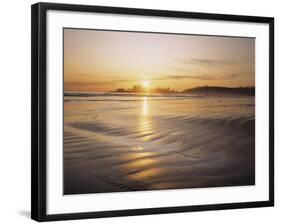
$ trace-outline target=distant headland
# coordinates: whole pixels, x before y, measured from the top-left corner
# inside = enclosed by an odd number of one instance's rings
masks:
[[[215,96],[222,95],[239,95],[254,96],[255,94],[255,87],[232,87],[212,86],[201,86],[193,88],[182,90],[184,91],[177,91],[169,88],[169,87],[165,88],[159,87],[148,89],[140,85],[136,85],[131,88],[127,89],[121,88],[119,88],[111,92],[126,93],[151,93],[172,94],[180,94],[185,93],[190,94],[211,95]]]
[[[170,89],[169,87],[165,88],[158,87],[154,88],[149,88],[149,89],[141,85],[136,85],[131,88],[127,89],[121,88],[119,88],[113,91],[113,92],[128,93],[181,93],[175,90]]]
[[[197,94],[210,95],[245,95],[254,96],[255,94],[255,87],[227,87],[209,86],[205,86],[201,87],[198,87],[184,90],[183,93]]]

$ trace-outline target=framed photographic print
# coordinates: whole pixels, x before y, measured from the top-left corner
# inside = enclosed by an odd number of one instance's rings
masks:
[[[32,5],[32,218],[38,221],[44,221],[152,214],[271,206],[274,202],[274,18],[143,9],[44,3]]]

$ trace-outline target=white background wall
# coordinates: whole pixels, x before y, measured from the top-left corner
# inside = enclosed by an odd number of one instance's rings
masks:
[[[30,212],[30,100],[30,5],[36,1],[19,0],[9,1],[1,1],[0,12],[0,133],[0,206],[0,223],[36,223],[29,218]],[[124,224],[135,223],[228,223],[280,223],[281,215],[281,201],[279,188],[281,183],[280,172],[281,141],[279,140],[281,124],[280,118],[281,108],[280,104],[281,100],[281,80],[279,76],[280,70],[280,41],[281,37],[280,24],[281,16],[280,12],[281,4],[278,0],[257,1],[243,0],[171,0],[167,1],[161,0],[72,0],[66,1],[60,0],[61,3],[70,3],[127,7],[150,8],[172,10],[249,15],[266,16],[275,17],[275,64],[275,95],[276,117],[275,136],[276,186],[276,206],[272,208],[241,209],[233,210],[157,215],[128,217],[70,221],[61,223],[97,223],[101,224],[114,223],[120,223]]]

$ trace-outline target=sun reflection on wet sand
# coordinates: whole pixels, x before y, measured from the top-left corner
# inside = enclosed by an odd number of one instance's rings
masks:
[[[142,115],[145,116],[149,115],[148,114],[148,103],[146,95],[145,97],[143,97],[142,111]]]
[[[151,178],[154,178],[159,175],[163,174],[163,173],[165,169],[159,168],[148,168],[150,169],[146,169],[142,171],[138,172],[135,174],[128,175],[127,177],[129,180],[140,181],[151,180]]]
[[[136,146],[132,148],[137,151],[142,150],[144,149],[140,146]]]
[[[142,106],[142,112],[139,119],[139,123],[138,130],[140,133],[141,140],[145,141],[145,142],[149,141],[149,137],[152,133],[153,135],[153,129],[151,123],[151,118],[149,112],[149,102],[147,96],[143,97]]]
[[[154,159],[155,153],[149,152],[140,152],[142,153],[137,153],[131,154],[126,156],[128,160],[128,162],[121,165],[119,165],[119,168],[129,171],[125,178],[129,181],[134,181],[143,182],[150,179],[154,177],[162,174],[162,170],[163,169],[154,167],[154,164],[157,164],[157,160],[155,157]]]

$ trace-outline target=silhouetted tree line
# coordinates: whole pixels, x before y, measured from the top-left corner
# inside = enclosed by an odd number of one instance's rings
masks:
[[[148,93],[146,92],[155,93],[164,93],[168,94],[175,93],[173,94],[182,93],[198,94],[209,95],[222,95],[220,94],[227,95],[249,95],[254,96],[255,94],[255,87],[229,87],[209,86],[202,86],[184,90],[185,91],[178,91],[174,90],[169,87],[164,88],[160,87],[152,88],[153,89],[148,89],[140,85],[135,85],[131,88],[126,89],[122,88],[119,88],[112,92],[135,93]]]

